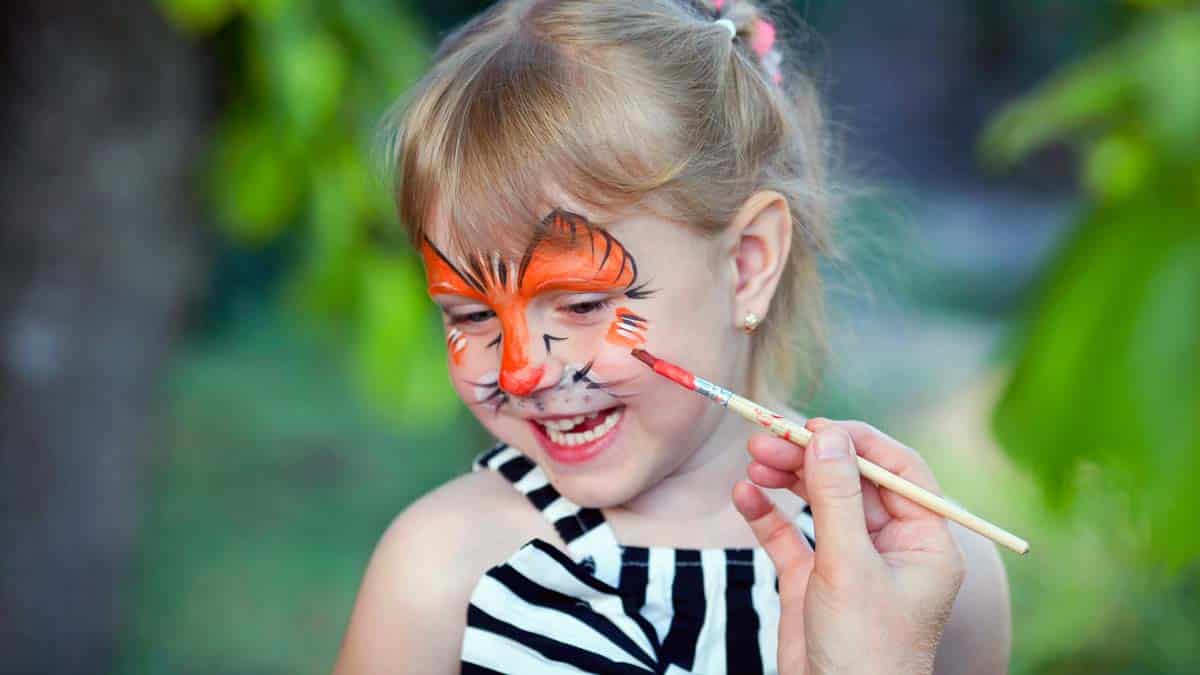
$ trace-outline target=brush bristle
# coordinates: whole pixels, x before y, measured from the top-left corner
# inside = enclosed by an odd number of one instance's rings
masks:
[[[644,350],[639,348],[634,348],[630,354],[650,367],[653,368],[658,360],[658,359]]]

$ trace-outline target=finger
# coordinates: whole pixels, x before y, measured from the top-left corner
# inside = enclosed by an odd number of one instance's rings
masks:
[[[816,552],[815,571],[830,580],[841,575],[846,569],[856,567],[858,563],[879,558],[867,533],[861,481],[855,456],[855,448],[847,431],[835,425],[829,425],[817,431],[807,449],[804,474],[809,503],[813,513],[815,535],[820,544]]]
[[[926,462],[916,451],[865,422],[854,420],[830,422],[846,430],[849,434],[859,454],[874,463],[932,492],[940,493],[940,488],[932,471]]]
[[[779,634],[788,638],[788,652],[781,650],[781,654],[806,654],[804,608],[808,585],[812,575],[814,560],[811,547],[799,534],[792,522],[785,518],[756,486],[741,480],[734,488],[732,497],[735,505],[750,526],[760,544],[767,552],[776,570],[780,603]]]
[[[782,471],[766,466],[755,461],[747,467],[747,475],[753,483],[761,487],[773,489],[785,489],[790,488],[798,482],[797,474],[790,472]]]
[[[876,533],[894,519],[882,502],[882,490],[868,480],[862,478],[861,482],[863,494],[863,501],[866,525],[869,533]]]
[[[774,564],[781,579],[800,570],[806,561],[810,559],[810,548],[800,535],[792,522],[781,514],[772,502],[754,485],[745,481],[739,481],[734,487],[732,498],[735,506],[751,528],[758,542],[766,551]]]
[[[807,503],[809,500],[804,475],[803,467],[794,474],[780,473],[753,462],[748,469],[748,475],[758,486],[770,488],[788,488]],[[860,483],[863,493],[864,514],[868,532],[873,533],[887,525],[894,518],[882,503],[882,491],[876,485],[865,479],[861,479]]]
[[[917,452],[866,423],[858,421],[840,421],[831,423],[846,430],[850,435],[859,454],[889,471],[935,494],[941,495],[941,490],[929,466]],[[880,502],[891,516],[899,518],[923,518],[940,517],[923,507],[892,491],[880,490]]]
[[[769,434],[761,433],[753,435],[749,440],[747,446],[750,454],[755,460],[764,465],[780,471],[794,472],[802,468],[804,460],[804,448]]]

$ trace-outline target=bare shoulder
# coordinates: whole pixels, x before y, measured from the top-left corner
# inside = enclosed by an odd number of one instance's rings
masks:
[[[553,529],[524,497],[495,471],[479,471],[456,478],[419,499],[394,519],[377,543],[362,581],[335,669],[335,675],[359,675],[397,672],[401,663],[406,672],[439,673],[457,672],[469,596],[480,577],[491,567],[501,562],[535,536],[555,542]]]
[[[966,574],[937,654],[935,672],[939,675],[963,674],[999,675],[1008,672],[1011,648],[1011,606],[1007,575],[996,547],[988,540],[951,522],[951,529],[965,556]]]

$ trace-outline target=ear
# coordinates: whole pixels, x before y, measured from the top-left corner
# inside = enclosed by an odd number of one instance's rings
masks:
[[[761,318],[765,318],[782,275],[791,246],[792,226],[791,214],[786,198],[780,193],[768,190],[756,192],[746,200],[727,231],[729,245],[730,261],[734,268],[734,324],[740,326],[746,315],[752,312]]]

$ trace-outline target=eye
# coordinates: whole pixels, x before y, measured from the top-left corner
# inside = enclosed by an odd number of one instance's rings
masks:
[[[596,300],[574,303],[566,306],[566,310],[572,314],[582,316],[590,315],[607,309],[610,305],[611,301],[607,299]]]
[[[481,310],[479,311],[471,312],[464,314],[454,314],[446,311],[447,319],[451,325],[470,324],[478,324],[486,322],[496,316],[494,311],[490,310]]]

